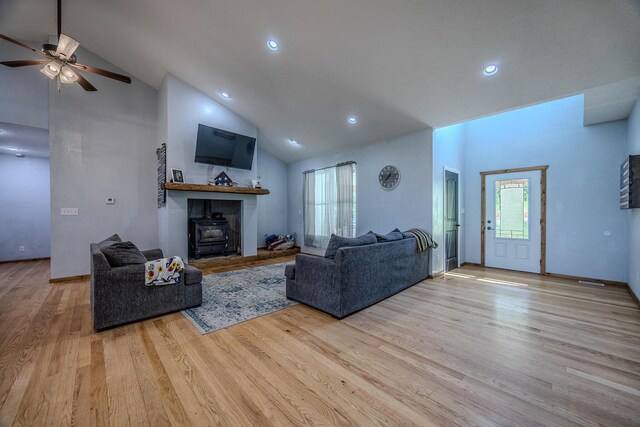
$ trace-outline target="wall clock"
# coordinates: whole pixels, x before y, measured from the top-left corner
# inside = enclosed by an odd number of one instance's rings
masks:
[[[386,190],[392,190],[398,186],[400,179],[400,173],[397,167],[390,165],[385,165],[381,170],[378,177],[381,187]]]

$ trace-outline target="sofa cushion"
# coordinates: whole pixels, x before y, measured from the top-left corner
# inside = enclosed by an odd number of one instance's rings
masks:
[[[117,235],[119,234],[115,234],[111,236],[98,243],[97,244],[98,248],[101,249],[104,247],[111,245],[118,242],[122,242],[122,239]]]
[[[117,242],[104,246],[101,250],[107,259],[111,267],[117,267],[135,264],[144,264],[147,260],[145,256],[140,251],[132,242],[126,241],[128,242]]]
[[[368,234],[372,234],[376,236],[377,242],[387,242],[391,241],[402,240],[404,237],[403,233],[397,228],[385,235],[378,234],[371,231],[370,230]]]
[[[202,272],[198,269],[190,265],[185,264],[184,273],[184,277],[185,285],[193,285],[198,284],[202,282],[202,276],[203,278]]]
[[[365,234],[354,238],[342,237],[332,234],[328,245],[325,254],[325,258],[329,258],[331,259],[335,258],[338,249],[343,247],[360,246],[373,244],[377,243],[375,234]]]

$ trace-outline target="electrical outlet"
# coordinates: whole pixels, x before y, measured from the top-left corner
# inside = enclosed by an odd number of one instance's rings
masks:
[[[19,246],[19,250],[20,252],[24,252],[25,250],[25,246]]]
[[[61,215],[64,216],[77,216],[78,214],[78,208],[61,208]]]

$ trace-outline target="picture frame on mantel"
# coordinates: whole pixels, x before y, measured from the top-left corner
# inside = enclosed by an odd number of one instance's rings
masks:
[[[177,183],[184,183],[184,175],[182,170],[178,169],[173,169],[172,167],[171,172],[172,178],[172,182]]]

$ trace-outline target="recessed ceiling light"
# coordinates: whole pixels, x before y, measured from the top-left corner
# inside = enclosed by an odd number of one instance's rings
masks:
[[[15,156],[19,158],[24,158],[25,156],[24,154],[20,153],[16,153]]]
[[[494,64],[490,64],[492,65],[488,65],[484,68],[483,73],[486,76],[491,76],[497,73],[498,71],[498,66]]]
[[[294,145],[299,145],[299,141],[295,139],[290,139],[289,142]]]
[[[230,93],[224,90],[220,90],[219,92],[220,96],[226,99],[231,99],[232,97]]]
[[[353,116],[349,116],[351,117],[348,117],[347,122],[352,125],[357,123],[358,121],[357,117]]]
[[[268,48],[273,51],[277,51],[279,49],[279,45],[277,41],[272,39],[269,39],[267,43]]]

